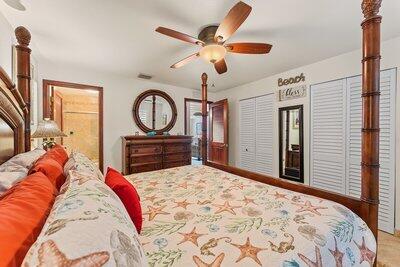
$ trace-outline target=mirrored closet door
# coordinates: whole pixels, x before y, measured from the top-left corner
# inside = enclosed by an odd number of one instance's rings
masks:
[[[303,183],[304,181],[303,144],[303,106],[301,105],[297,106],[284,107],[279,109],[279,138],[280,142],[279,155],[279,177]]]

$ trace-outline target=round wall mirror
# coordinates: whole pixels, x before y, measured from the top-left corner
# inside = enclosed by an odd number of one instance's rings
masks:
[[[158,134],[171,130],[175,124],[177,116],[177,111],[175,103],[171,97],[163,91],[155,90],[147,90],[139,95],[136,99],[133,106],[133,115],[135,122],[140,129],[145,133],[149,132],[154,131]]]

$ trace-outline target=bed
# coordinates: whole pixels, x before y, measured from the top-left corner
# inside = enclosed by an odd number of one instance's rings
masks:
[[[140,239],[150,266],[212,266],[292,266],[370,266],[375,259],[376,242],[373,234],[364,221],[346,207],[334,202],[284,189],[248,179],[207,166],[186,166],[164,170],[131,175],[126,177],[136,188],[140,194],[144,221]]]
[[[240,266],[368,266],[376,264],[376,247],[379,195],[379,100],[380,25],[381,18],[378,14],[381,0],[362,0],[362,8],[365,18],[362,24],[363,34],[363,64],[362,155],[362,191],[360,200],[346,196],[212,162],[207,160],[207,142],[202,142],[202,154],[203,166],[189,166],[127,176],[128,180],[137,188],[141,197],[144,219],[143,230],[140,240],[150,266],[231,266],[236,264]],[[17,45],[17,87],[0,67],[0,164],[13,156],[30,150],[30,51],[29,47],[30,35],[26,28],[20,27],[16,29]],[[207,140],[207,76],[204,72],[202,76],[202,140]],[[102,264],[113,266],[110,252],[88,254],[101,257]],[[111,240],[118,250],[124,243],[117,231]],[[55,245],[49,241],[46,247],[51,252],[55,251]],[[63,259],[69,255],[61,254],[57,247],[56,254]],[[91,247],[86,247],[87,253],[91,253]],[[101,183],[97,181],[94,191]],[[78,178],[76,185],[82,185]],[[87,229],[92,229],[91,225],[86,225]],[[122,211],[124,219],[127,212]],[[121,253],[128,251],[124,248]]]

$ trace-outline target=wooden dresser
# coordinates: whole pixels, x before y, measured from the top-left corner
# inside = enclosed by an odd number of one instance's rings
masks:
[[[191,164],[191,148],[192,136],[187,136],[122,136],[122,152],[123,174],[126,175],[134,173],[144,172],[175,167]]]

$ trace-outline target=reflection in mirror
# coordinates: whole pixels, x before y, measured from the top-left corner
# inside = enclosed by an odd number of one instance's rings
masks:
[[[279,108],[279,117],[280,155],[280,160],[279,164],[280,168],[280,177],[299,182],[304,182],[303,149],[303,106],[294,106],[290,107]]]
[[[170,121],[172,118],[172,109],[167,100],[162,97],[158,96],[156,96],[155,105],[155,129],[161,129],[167,126],[167,125]]]
[[[141,121],[146,127],[151,128],[152,128],[152,112],[153,100],[153,96],[148,96],[140,103],[139,110],[139,116]]]

